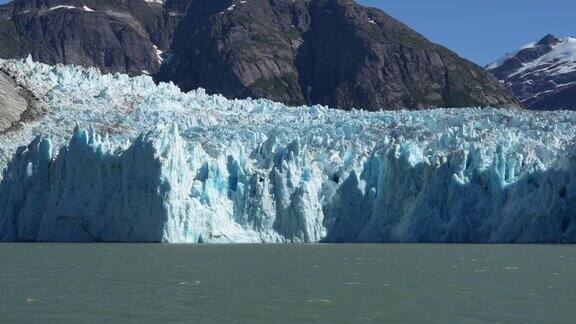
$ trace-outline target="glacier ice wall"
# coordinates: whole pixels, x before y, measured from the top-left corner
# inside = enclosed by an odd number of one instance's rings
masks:
[[[264,100],[233,100],[206,95],[202,89],[183,94],[172,84],[155,85],[149,77],[130,78],[124,75],[100,75],[96,70],[64,66],[50,66],[27,61],[0,61],[0,67],[33,92],[45,107],[46,114],[7,134],[0,134],[0,161],[4,170],[0,184],[0,241],[207,242],[574,242],[576,238],[576,158],[575,154],[576,114],[569,112],[536,112],[472,108],[390,112],[339,111],[320,106],[290,107]]]

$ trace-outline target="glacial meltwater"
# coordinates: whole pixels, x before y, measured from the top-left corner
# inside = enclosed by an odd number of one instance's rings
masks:
[[[572,322],[576,313],[576,250],[573,246],[557,245],[239,245],[158,245],[144,244],[122,245],[95,244],[0,244],[0,323],[173,323],[288,323],[319,322],[340,323],[424,322],[428,323],[537,322],[547,323]]]

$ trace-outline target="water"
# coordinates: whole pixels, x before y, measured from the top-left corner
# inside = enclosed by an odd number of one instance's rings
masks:
[[[437,323],[456,322],[471,323],[494,322],[572,322],[576,313],[576,249],[571,246],[507,245],[194,245],[23,244],[0,244],[0,323],[25,323],[182,322],[287,323],[314,322],[347,323],[416,322]]]

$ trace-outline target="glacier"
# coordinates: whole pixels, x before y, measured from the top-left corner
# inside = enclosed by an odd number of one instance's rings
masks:
[[[572,243],[576,241],[576,114],[568,111],[542,112],[486,108],[439,109],[424,111],[340,111],[321,106],[291,107],[266,100],[230,100],[218,95],[208,95],[201,89],[184,93],[171,83],[155,84],[149,76],[103,75],[95,69],[35,63],[30,58],[22,60],[0,60],[0,69],[34,94],[43,113],[0,135],[0,241],[222,243],[405,242],[523,242]]]

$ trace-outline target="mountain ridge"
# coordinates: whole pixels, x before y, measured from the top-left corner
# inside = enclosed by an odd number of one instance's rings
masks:
[[[229,98],[265,98],[294,105],[321,104],[343,109],[362,108],[373,110],[388,109],[478,106],[521,107],[520,103],[486,71],[443,47],[430,42],[422,36],[378,9],[364,7],[350,1],[338,0],[278,0],[274,1],[256,0],[246,1],[224,0],[168,0],[164,4],[139,0],[18,0],[0,7],[0,58],[24,57],[30,52],[35,60],[51,64],[64,63],[97,67],[103,72],[154,75],[157,81],[172,81],[186,91],[201,87],[212,93],[220,93]]]
[[[488,65],[487,69],[493,73],[527,108],[538,110],[565,109],[576,109],[576,38],[568,37],[560,39],[549,33],[538,41],[527,44],[518,50],[506,55],[501,59]]]

